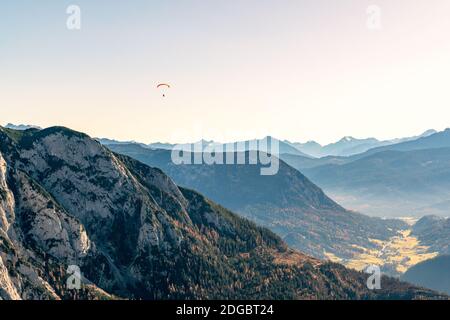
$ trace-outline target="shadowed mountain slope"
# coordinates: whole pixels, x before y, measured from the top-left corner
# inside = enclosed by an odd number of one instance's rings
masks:
[[[417,285],[435,290],[442,293],[450,294],[450,256],[447,255],[443,256],[439,256],[435,258],[425,261],[416,265],[408,270],[402,277],[403,280],[413,283]]]
[[[369,209],[371,213],[388,216],[393,215],[413,215],[436,214],[447,215],[450,209],[450,203],[445,203],[450,200],[450,148],[431,149],[406,151],[382,151],[351,162],[346,164],[330,164],[304,170],[305,174],[313,181],[321,186],[329,193],[342,201],[347,206],[362,210],[366,204],[370,204]]]
[[[349,258],[359,251],[358,247],[377,248],[370,239],[386,240],[395,235],[397,230],[406,226],[403,222],[371,218],[345,209],[332,200],[320,189],[299,172],[280,160],[279,172],[271,176],[260,176],[261,165],[209,165],[205,164],[195,165],[175,165],[171,159],[171,152],[166,150],[152,150],[133,144],[127,145],[113,145],[107,146],[116,152],[125,154],[151,166],[159,167],[175,180],[177,184],[198,190],[216,202],[272,230],[284,238],[287,243],[295,248],[319,258],[327,258],[329,253],[342,258]]]

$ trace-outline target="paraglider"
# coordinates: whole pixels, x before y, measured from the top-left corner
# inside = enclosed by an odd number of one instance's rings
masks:
[[[164,83],[161,83],[157,85],[157,89],[164,88],[168,89],[172,87],[168,84]],[[165,93],[163,93],[163,97],[165,97]]]

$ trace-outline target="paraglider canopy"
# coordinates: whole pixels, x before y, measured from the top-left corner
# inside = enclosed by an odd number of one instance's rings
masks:
[[[157,85],[157,89],[164,88],[171,88],[171,86],[169,84],[165,83],[161,83]],[[163,97],[165,97],[165,93],[163,93]]]

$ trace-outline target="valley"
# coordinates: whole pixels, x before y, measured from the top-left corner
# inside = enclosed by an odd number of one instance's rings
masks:
[[[433,258],[438,256],[438,252],[432,252],[429,247],[421,244],[417,237],[411,235],[412,231],[411,229],[398,231],[398,235],[392,237],[387,241],[372,239],[370,240],[376,245],[376,249],[356,246],[354,247],[361,252],[350,259],[340,259],[331,254],[327,254],[330,261],[341,263],[349,268],[361,271],[365,269],[368,265],[376,265],[381,267],[382,272],[394,276],[400,276],[410,268],[419,263]]]

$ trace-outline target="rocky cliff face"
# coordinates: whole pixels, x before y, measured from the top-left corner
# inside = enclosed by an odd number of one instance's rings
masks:
[[[386,278],[383,290],[377,292],[366,290],[366,276],[334,264],[324,263],[289,249],[280,239],[269,231],[235,215],[193,191],[179,188],[162,172],[125,157],[116,155],[86,135],[63,128],[56,127],[43,130],[31,129],[22,132],[0,128],[0,299],[109,299],[113,298],[162,299],[234,298],[261,299],[267,298],[282,299],[314,298],[345,299],[398,297],[406,299],[440,297],[429,291],[420,289]],[[81,288],[74,289],[66,284],[74,277],[73,271],[80,267]]]

